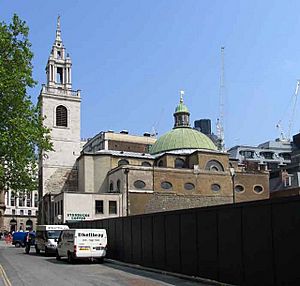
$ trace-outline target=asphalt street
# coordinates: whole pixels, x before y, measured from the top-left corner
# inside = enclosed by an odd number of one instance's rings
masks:
[[[172,276],[137,269],[107,261],[102,264],[98,264],[94,262],[77,262],[74,264],[68,264],[66,260],[58,261],[53,257],[46,257],[43,255],[36,255],[34,249],[29,255],[25,253],[23,248],[16,248],[10,245],[5,245],[2,240],[0,243],[0,286],[46,286],[51,285],[64,286],[107,285],[112,286],[116,285],[133,286],[146,286],[169,285],[190,286],[209,285]]]

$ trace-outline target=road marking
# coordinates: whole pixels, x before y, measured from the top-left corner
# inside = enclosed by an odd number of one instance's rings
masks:
[[[12,285],[9,279],[8,278],[8,277],[4,269],[0,263],[0,273],[4,282],[5,286],[12,286]]]

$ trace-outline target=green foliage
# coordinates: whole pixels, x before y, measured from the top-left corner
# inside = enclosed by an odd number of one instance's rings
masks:
[[[19,19],[18,15],[14,15],[11,23],[7,25],[3,22],[0,23],[0,192],[4,188],[10,188],[17,192],[31,191],[37,189],[37,162],[38,156],[37,152],[41,150],[51,150],[52,146],[50,142],[49,130],[42,126],[43,119],[40,116],[40,110],[39,106],[34,106],[27,92],[28,88],[33,87],[36,83],[32,76],[32,62],[33,54],[30,49],[31,45],[28,39],[28,34],[29,30],[25,22]]]

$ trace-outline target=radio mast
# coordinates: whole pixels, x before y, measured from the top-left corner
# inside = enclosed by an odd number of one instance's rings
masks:
[[[216,128],[218,140],[218,148],[219,150],[224,152],[225,150],[224,131],[224,92],[225,88],[224,81],[224,54],[225,46],[221,47],[221,71],[220,80],[219,99],[219,118],[217,119]]]

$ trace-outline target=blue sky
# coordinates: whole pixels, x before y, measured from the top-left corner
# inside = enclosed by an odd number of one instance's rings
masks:
[[[81,134],[83,138],[91,137],[101,131],[111,129],[118,131],[126,129],[133,134],[141,134],[152,131],[153,127],[162,135],[173,127],[173,112],[179,100],[179,89],[185,90],[185,102],[191,111],[191,121],[202,118],[211,118],[214,131],[216,120],[219,116],[219,91],[221,68],[220,48],[225,45],[225,90],[224,123],[226,148],[238,144],[258,144],[278,137],[279,133],[275,126],[280,119],[287,133],[291,110],[291,100],[296,84],[296,80],[300,78],[300,51],[299,38],[300,18],[300,1],[241,1],[143,0],[45,1],[22,1],[0,0],[0,20],[8,22],[16,12],[30,26],[30,38],[34,55],[34,76],[38,83],[37,87],[30,92],[35,102],[42,84],[46,81],[45,67],[55,36],[57,14],[61,15],[62,36],[64,44],[73,61],[73,89],[82,89]],[[299,99],[293,124],[292,135],[300,130]]]

